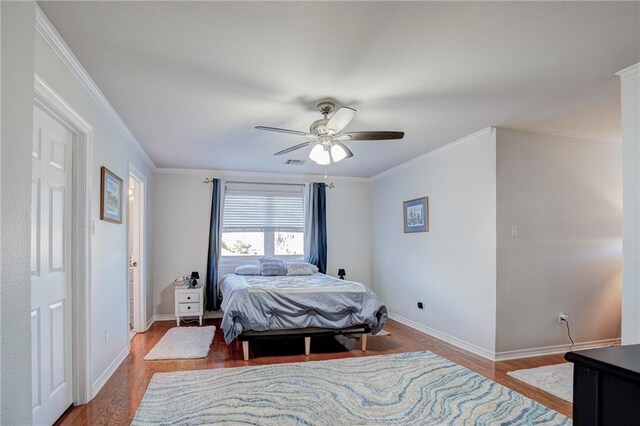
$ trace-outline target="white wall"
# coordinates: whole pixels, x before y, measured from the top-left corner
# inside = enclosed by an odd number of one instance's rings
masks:
[[[193,174],[173,174],[157,173],[154,178],[155,183],[153,195],[151,230],[155,237],[152,250],[153,262],[151,286],[154,296],[154,306],[153,310],[155,315],[166,315],[174,313],[174,296],[172,282],[176,277],[198,270],[202,279],[206,276],[210,208],[211,204],[211,185],[203,184],[203,175]]]
[[[568,344],[566,325],[557,323],[558,312],[565,312],[577,322],[571,324],[575,342],[590,342],[619,338],[620,320],[622,253],[622,160],[620,144],[510,130],[498,128],[497,133],[497,280],[497,352],[520,350]],[[512,224],[518,227],[518,237],[511,237]]]
[[[0,222],[1,246],[0,251],[0,321],[2,328],[0,351],[2,366],[0,381],[0,392],[2,396],[0,411],[0,424],[31,424],[31,407],[30,293],[29,237],[30,233],[31,163],[31,141],[33,129],[33,88],[35,16],[35,2],[2,2],[0,47],[1,89],[0,104],[2,119],[1,137],[0,200],[2,211]]]
[[[35,45],[35,70],[46,83],[55,91],[92,126],[94,131],[91,176],[92,197],[91,204],[91,212],[95,225],[95,232],[91,240],[91,267],[92,271],[91,292],[91,331],[92,375],[91,382],[94,386],[94,390],[101,386],[114,366],[113,363],[128,351],[129,340],[127,266],[128,262],[127,243],[126,209],[124,210],[125,224],[115,224],[100,220],[100,168],[103,164],[127,182],[130,161],[147,179],[147,189],[151,190],[153,186],[153,174],[149,166],[140,156],[137,151],[43,38],[38,34]],[[147,247],[151,247],[151,233],[148,229]],[[104,330],[108,330],[109,339],[106,341]],[[147,257],[147,264],[150,268],[151,255]],[[150,209],[146,209],[149,216]]]
[[[338,268],[344,268],[346,272],[346,279],[357,281],[369,286],[371,282],[371,220],[370,197],[370,186],[369,182],[349,181],[334,181],[335,188],[326,190],[327,198],[327,274],[337,276]]]
[[[490,356],[495,348],[496,276],[496,188],[495,133],[488,129],[374,177],[371,192],[372,230],[372,286],[386,304],[391,313],[479,353]],[[428,195],[430,206],[430,231],[426,233],[403,234],[402,201]],[[419,310],[415,303],[422,298],[425,304],[425,310]]]
[[[201,277],[205,277],[207,261],[209,223],[211,200],[211,185],[201,183],[204,177],[223,177],[220,172],[194,171],[169,171],[160,169],[155,178],[152,226],[154,236],[152,277],[154,296],[154,313],[161,316],[174,315],[174,295],[172,283],[176,277],[198,270]],[[335,183],[335,188],[327,190],[328,273],[335,276],[339,267],[345,268],[349,279],[360,281],[368,285],[370,280],[370,229],[369,184],[358,179],[346,180],[328,178]],[[228,180],[301,183],[310,181],[309,177],[262,174],[236,174],[223,176]],[[221,266],[220,276],[232,272],[233,268]],[[320,181],[321,177],[317,177],[312,181]]]
[[[623,161],[624,237],[623,245],[624,251],[622,323],[622,344],[640,344],[640,63],[619,73],[621,78],[622,104]]]

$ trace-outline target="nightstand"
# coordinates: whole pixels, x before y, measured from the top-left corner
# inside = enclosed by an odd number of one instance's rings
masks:
[[[177,326],[180,326],[180,319],[186,317],[199,317],[199,325],[202,326],[204,311],[204,289],[202,284],[200,284],[196,287],[175,286],[175,313]]]

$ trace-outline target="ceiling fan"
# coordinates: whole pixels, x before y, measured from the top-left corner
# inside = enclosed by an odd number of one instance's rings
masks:
[[[256,129],[290,134],[307,137],[312,139],[273,154],[282,155],[314,144],[308,158],[321,165],[328,165],[353,156],[353,154],[343,142],[352,141],[396,140],[404,138],[404,132],[392,131],[377,131],[349,132],[343,133],[344,129],[355,116],[356,110],[349,107],[342,107],[329,118],[328,117],[335,107],[335,103],[331,101],[322,101],[317,104],[317,109],[323,114],[324,118],[315,121],[311,124],[309,132],[262,126],[255,126]]]

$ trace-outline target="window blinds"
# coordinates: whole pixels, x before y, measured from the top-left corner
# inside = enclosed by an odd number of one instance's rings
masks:
[[[277,231],[304,232],[303,185],[293,185],[228,183],[226,187],[223,214],[223,232],[262,232]]]

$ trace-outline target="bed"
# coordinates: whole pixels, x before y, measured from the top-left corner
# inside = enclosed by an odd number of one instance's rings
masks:
[[[362,334],[362,350],[366,352],[366,337],[369,332],[375,334],[381,330],[387,320],[387,309],[378,296],[361,283],[339,279],[319,273],[306,276],[270,276],[229,274],[222,278],[220,285],[223,312],[222,325],[225,340],[229,345],[235,338],[242,342],[244,359],[249,360],[249,342],[256,339],[301,337],[305,338],[305,354],[309,356],[311,336],[334,334]]]

